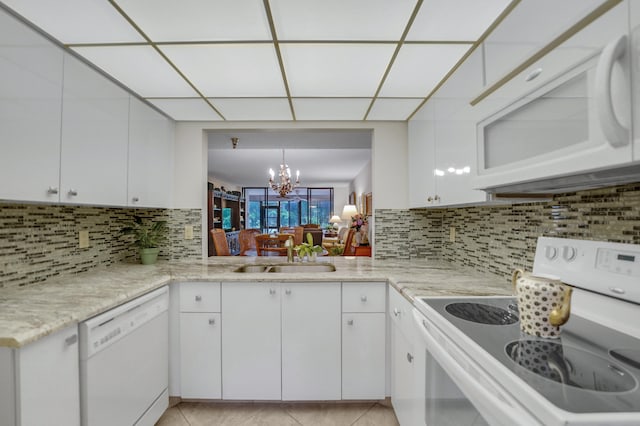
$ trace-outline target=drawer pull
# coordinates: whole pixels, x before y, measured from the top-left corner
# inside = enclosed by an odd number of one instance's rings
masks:
[[[396,315],[396,317],[400,315],[400,310],[399,312],[398,308],[394,308],[393,313],[395,317]]]
[[[202,299],[203,298],[199,295],[196,295],[195,297],[195,301],[200,302]]]
[[[361,296],[361,300],[362,302],[366,302],[367,301],[367,297],[368,296],[365,295]]]
[[[210,318],[208,321],[209,325],[215,325],[215,320],[214,318]]]
[[[291,293],[291,289],[286,289],[285,292],[285,294],[290,295]]]
[[[351,326],[352,325],[354,324],[354,320],[350,319],[352,320],[348,320],[347,323],[347,324]]]
[[[410,353],[407,353],[407,360],[409,363],[413,363],[412,362],[414,358]]]
[[[271,295],[275,295],[276,293],[275,289],[271,288],[270,290],[269,288],[269,294]]]

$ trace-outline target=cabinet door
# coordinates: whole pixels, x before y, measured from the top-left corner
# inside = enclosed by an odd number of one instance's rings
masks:
[[[340,304],[341,294],[340,283],[283,283],[282,306],[282,400],[339,400],[341,396],[341,350],[340,345],[341,313]]]
[[[128,121],[129,96],[125,91],[98,73],[67,53],[64,57],[64,81],[62,123],[62,144],[60,161],[61,167],[60,202],[126,206],[127,172]]]
[[[222,319],[224,326],[222,337],[222,347],[223,369],[222,378],[224,399],[257,400],[281,400],[281,390],[280,285],[272,283],[249,283],[235,282],[222,284]]]
[[[219,313],[180,313],[180,352],[181,392],[182,398],[193,398],[216,399],[221,398],[221,323]]]
[[[436,192],[435,183],[435,127],[432,114],[433,109],[433,105],[428,103],[420,112],[419,117],[412,119],[408,125],[408,150],[409,172],[409,188],[410,208],[424,207],[433,205]]]
[[[386,317],[384,313],[344,313],[342,319],[342,399],[385,399],[385,325]]]
[[[553,0],[527,0],[521,2],[510,14],[490,35],[485,41],[483,46],[486,58],[486,65],[485,69],[487,84],[492,84],[526,60],[566,30],[579,21],[604,2],[600,0],[567,0],[560,2]]]
[[[17,350],[16,369],[16,404],[20,426],[35,426],[48,424],[65,425],[80,425],[80,417],[78,338],[77,324],[55,333]]]
[[[59,48],[12,17],[0,10],[0,103],[0,179],[3,183],[0,187],[0,199],[32,201],[58,202],[60,139],[60,125],[62,90],[63,53]]]
[[[170,203],[172,172],[173,122],[134,97],[130,97],[129,124],[128,175],[127,199],[130,206],[156,207],[168,207]]]

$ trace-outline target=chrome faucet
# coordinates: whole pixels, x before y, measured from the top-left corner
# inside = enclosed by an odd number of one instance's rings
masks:
[[[294,263],[293,252],[293,244],[294,246],[293,238],[291,235],[285,243],[286,248],[287,246],[287,263]]]

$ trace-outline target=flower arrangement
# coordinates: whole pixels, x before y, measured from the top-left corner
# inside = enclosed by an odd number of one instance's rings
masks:
[[[368,223],[366,215],[359,214],[355,214],[357,215],[351,217],[351,228],[355,229],[356,231],[360,231],[361,227],[366,226]]]

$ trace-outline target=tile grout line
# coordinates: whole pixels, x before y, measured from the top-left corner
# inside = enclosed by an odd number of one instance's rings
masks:
[[[371,411],[376,404],[375,402],[373,403],[372,403],[370,407],[365,411],[351,423],[351,426],[355,425],[356,423],[368,413]]]
[[[176,407],[178,410],[178,411],[186,423],[187,425],[192,426],[191,424],[186,417],[182,411],[180,407],[180,404],[177,404]]]

